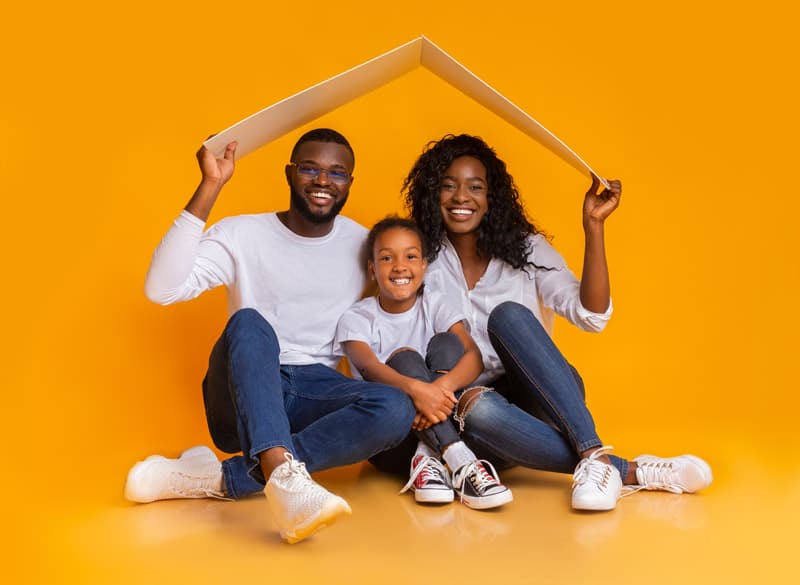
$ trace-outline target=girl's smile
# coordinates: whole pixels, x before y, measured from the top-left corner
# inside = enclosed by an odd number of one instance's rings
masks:
[[[418,291],[422,284],[427,264],[422,252],[422,245],[418,236],[412,231],[403,227],[393,227],[379,234],[375,240],[371,259],[368,264],[369,271],[377,283],[379,290],[379,302],[382,309],[390,313],[401,313],[409,310],[414,306]]]

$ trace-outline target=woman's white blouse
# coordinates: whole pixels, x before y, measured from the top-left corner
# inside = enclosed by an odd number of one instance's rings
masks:
[[[594,313],[584,308],[580,301],[580,282],[570,270],[561,256],[542,235],[533,235],[529,237],[530,249],[528,259],[540,268],[529,266],[526,270],[516,269],[496,257],[491,260],[484,274],[472,290],[468,290],[458,255],[450,242],[446,239],[437,257],[430,265],[425,278],[426,289],[443,293],[449,301],[456,304],[455,308],[467,316],[471,334],[482,353],[485,372],[477,379],[476,384],[488,384],[503,374],[505,370],[489,340],[487,326],[489,315],[496,306],[505,301],[514,301],[530,309],[548,332],[552,333],[553,313],[559,314],[578,327],[586,331],[599,332],[604,328],[612,313],[612,303],[604,313]]]

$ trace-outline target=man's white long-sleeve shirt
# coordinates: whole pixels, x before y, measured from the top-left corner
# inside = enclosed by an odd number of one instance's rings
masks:
[[[361,297],[365,281],[365,271],[360,262],[360,254],[367,230],[347,217],[337,216],[330,233],[322,237],[302,237],[289,230],[274,213],[235,216],[223,219],[203,233],[204,222],[184,210],[166,234],[154,253],[146,279],[145,290],[147,297],[154,302],[165,305],[194,298],[207,290],[223,285],[227,287],[229,316],[243,308],[254,308],[268,321],[277,334],[281,346],[280,360],[282,364],[301,364],[320,363],[334,367],[338,359],[333,354],[333,340],[337,322],[342,313]]]

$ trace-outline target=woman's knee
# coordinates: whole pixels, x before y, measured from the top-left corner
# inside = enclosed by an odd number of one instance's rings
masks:
[[[506,301],[497,305],[491,312],[488,319],[488,327],[490,330],[509,325],[517,325],[521,322],[534,322],[541,327],[538,320],[534,314],[530,309],[519,303],[512,301]]]
[[[466,390],[461,394],[455,407],[453,418],[459,426],[459,431],[463,432],[468,422],[471,423],[496,418],[491,414],[497,410],[494,406],[498,399],[504,402],[504,399],[491,388],[482,386],[477,386]],[[495,424],[491,422],[488,424]]]

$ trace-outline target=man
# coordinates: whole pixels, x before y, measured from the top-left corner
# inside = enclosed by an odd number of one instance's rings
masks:
[[[416,413],[411,402],[398,388],[352,380],[334,370],[333,339],[338,317],[361,296],[365,276],[359,253],[367,230],[339,213],[346,201],[353,181],[354,153],[344,136],[330,129],[315,129],[301,136],[284,170],[291,194],[287,211],[225,218],[203,233],[204,224],[221,190],[233,174],[236,143],[229,144],[220,159],[203,147],[197,155],[202,175],[200,185],[155,252],[144,288],[149,299],[162,305],[191,299],[219,285],[227,286],[230,320],[212,351],[203,390],[208,425],[214,443],[221,451],[240,454],[220,463],[208,447],[193,447],[176,459],[153,456],[132,467],[126,485],[126,498],[139,503],[171,498],[224,497],[236,499],[263,489],[282,537],[293,544],[351,511],[347,503],[314,482],[308,472],[358,462],[399,443],[408,432]]]

